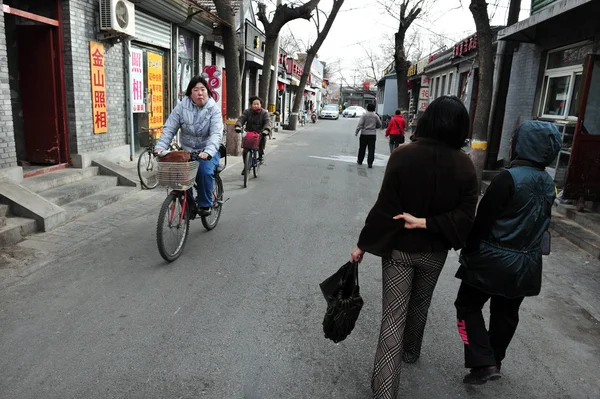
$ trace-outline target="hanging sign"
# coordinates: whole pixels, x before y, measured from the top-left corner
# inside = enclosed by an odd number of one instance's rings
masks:
[[[132,47],[130,54],[130,74],[132,93],[132,99],[133,113],[142,113],[146,112],[146,106],[144,100],[144,90],[143,67],[143,51],[139,49],[133,49]]]
[[[107,117],[106,96],[104,58],[104,45],[98,42],[90,41],[90,59],[91,71],[92,93],[92,105],[93,129],[94,134],[107,133]]]
[[[163,59],[162,55],[148,51],[147,54],[147,63],[148,61],[147,76],[148,86],[150,97],[149,109],[150,113],[149,118],[149,128],[159,128],[163,126]],[[160,132],[158,132],[156,137],[160,137]]]

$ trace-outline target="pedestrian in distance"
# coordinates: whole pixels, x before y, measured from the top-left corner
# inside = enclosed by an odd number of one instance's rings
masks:
[[[263,101],[259,96],[254,96],[249,99],[250,107],[243,112],[241,116],[237,120],[235,126],[235,131],[241,133],[243,126],[246,125],[246,131],[255,132],[261,134],[259,143],[258,154],[258,161],[263,165],[264,157],[264,151],[266,143],[266,138],[271,130],[271,117],[268,111],[262,108]]]
[[[492,181],[479,205],[474,226],[459,259],[460,265],[456,277],[462,280],[455,303],[459,335],[464,343],[465,367],[471,369],[462,382],[470,384],[480,384],[500,378],[501,363],[519,322],[519,308],[525,297],[538,295],[541,289],[542,271],[542,238],[549,226],[552,206],[555,198],[555,188],[553,180],[545,169],[557,156],[561,147],[561,138],[558,130],[552,123],[539,121],[527,121],[517,128],[510,142],[510,168],[498,174]],[[490,299],[490,318],[488,331],[482,314],[482,306]]]
[[[219,148],[223,137],[223,120],[221,110],[213,98],[211,90],[206,80],[199,76],[193,76],[189,83],[183,100],[174,108],[166,122],[159,140],[154,151],[159,153],[169,148],[169,144],[179,130],[181,145],[185,151],[199,152],[199,158],[205,161],[199,163],[196,179],[198,190],[197,205],[201,216],[209,216],[213,203],[214,173],[220,158]]]
[[[390,154],[401,144],[405,143],[405,131],[407,124],[406,120],[403,118],[401,109],[397,109],[394,116],[390,120],[386,129],[385,136],[389,138],[389,142]]]
[[[372,168],[375,156],[376,130],[382,126],[380,118],[375,112],[375,104],[371,103],[367,105],[367,111],[360,118],[356,129],[355,136],[358,136],[360,132],[358,157],[357,161],[358,165],[362,165],[367,147],[368,147],[368,155],[367,162],[369,168]]]
[[[467,110],[456,96],[443,96],[433,101],[424,113],[417,126],[415,142],[398,148],[390,156],[377,201],[369,213],[359,237],[357,247],[351,254],[351,261],[361,262],[366,251],[382,258],[382,319],[371,384],[374,399],[397,399],[401,362],[414,363],[420,358],[422,342],[428,311],[436,284],[450,248],[459,249],[463,247],[474,221],[478,194],[477,178],[474,165],[468,155],[461,151],[461,146],[469,132],[470,119]]]

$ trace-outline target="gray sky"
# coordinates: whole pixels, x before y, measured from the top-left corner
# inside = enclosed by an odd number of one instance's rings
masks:
[[[356,69],[356,59],[363,57],[365,53],[363,46],[374,49],[377,53],[383,53],[382,47],[385,41],[384,36],[393,34],[397,30],[398,22],[386,13],[376,0],[345,0],[328,36],[319,52],[319,59],[326,62],[340,59],[346,79],[353,74],[352,70]],[[446,45],[450,46],[475,32],[475,26],[470,12],[468,8],[469,0],[427,0],[434,5],[425,9],[421,18],[417,19],[411,28],[417,30],[421,41],[424,54],[428,54],[438,48],[437,42],[444,41]],[[290,29],[298,40],[313,41],[316,36],[316,30],[313,23],[301,19],[290,23],[282,30],[287,33]],[[490,0],[488,11],[493,13],[491,25],[505,25],[507,16],[509,0]],[[529,15],[530,0],[522,0],[522,8],[520,19],[526,19]],[[320,6],[327,13],[331,8],[332,0],[322,0]],[[394,54],[390,54],[390,62]]]

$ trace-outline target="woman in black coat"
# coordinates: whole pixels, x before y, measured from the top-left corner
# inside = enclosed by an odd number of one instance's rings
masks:
[[[419,359],[428,310],[436,283],[450,248],[458,249],[463,247],[474,220],[478,191],[475,168],[470,158],[460,150],[469,132],[469,115],[461,101],[456,96],[443,96],[432,102],[418,122],[415,142],[401,147],[391,154],[377,201],[368,216],[359,238],[357,247],[351,254],[351,261],[360,262],[366,252],[382,257],[383,269],[383,298],[382,321],[372,380],[373,398],[397,398],[401,361],[412,363]]]

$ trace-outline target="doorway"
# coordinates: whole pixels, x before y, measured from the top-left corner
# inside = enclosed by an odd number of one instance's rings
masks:
[[[36,12],[35,14],[5,4],[3,7],[7,40],[11,45],[7,46],[12,110],[18,163],[22,166],[37,165],[53,165],[69,162],[66,122],[66,114],[62,49],[62,35],[60,21],[60,5],[58,1],[43,3],[44,7],[29,7],[25,1],[11,3]]]

